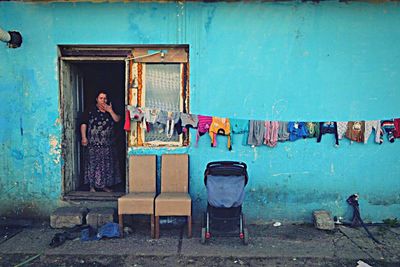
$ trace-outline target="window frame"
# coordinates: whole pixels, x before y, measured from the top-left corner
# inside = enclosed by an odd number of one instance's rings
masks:
[[[127,88],[128,102],[129,105],[140,107],[145,107],[146,84],[145,77],[147,64],[180,64],[180,104],[179,102],[180,112],[189,113],[189,49],[187,45],[183,46],[177,47],[166,46],[158,47],[139,47],[133,49],[131,57],[126,59],[129,65],[129,79]],[[146,131],[140,127],[140,123],[136,122],[131,122],[131,131],[128,137],[128,147],[186,147],[189,143],[189,133],[179,135],[179,141],[145,141]]]

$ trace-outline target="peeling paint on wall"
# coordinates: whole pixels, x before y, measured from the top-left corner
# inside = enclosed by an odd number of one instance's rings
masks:
[[[57,137],[53,136],[50,136],[49,143],[50,141],[50,156],[54,157],[53,161],[55,164],[59,164],[60,163],[61,151],[61,145],[60,145],[58,140]]]

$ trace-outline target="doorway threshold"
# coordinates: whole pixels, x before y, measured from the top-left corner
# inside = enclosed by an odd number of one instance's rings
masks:
[[[63,196],[63,199],[67,201],[70,200],[81,200],[100,201],[117,201],[117,199],[126,194],[123,192],[99,192],[79,191],[73,191]]]

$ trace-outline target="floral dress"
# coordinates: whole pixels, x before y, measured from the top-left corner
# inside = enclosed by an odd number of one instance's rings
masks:
[[[114,185],[121,182],[118,159],[116,154],[116,150],[113,146],[114,136],[114,121],[108,112],[101,112],[97,107],[84,114],[83,123],[87,125],[87,134],[88,144],[85,162],[84,181],[85,184],[90,184],[90,187],[102,188]]]

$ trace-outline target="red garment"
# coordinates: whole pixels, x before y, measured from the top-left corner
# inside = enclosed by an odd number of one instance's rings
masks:
[[[396,138],[400,138],[400,118],[396,118],[398,119],[394,119],[394,123],[395,129],[393,132],[394,137]]]
[[[130,118],[130,114],[129,110],[126,110],[125,118],[124,129],[125,131],[129,132],[131,129]]]

